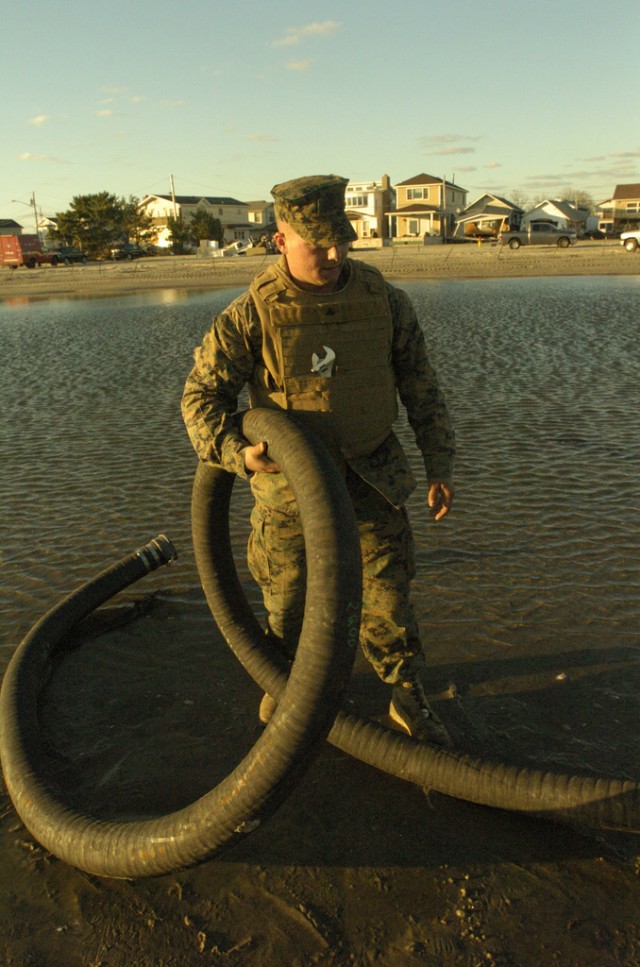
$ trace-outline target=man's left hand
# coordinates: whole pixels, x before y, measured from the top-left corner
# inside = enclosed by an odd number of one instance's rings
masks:
[[[436,522],[444,518],[451,508],[454,494],[452,485],[442,482],[434,482],[429,485],[428,494],[428,505],[434,517],[434,521]]]

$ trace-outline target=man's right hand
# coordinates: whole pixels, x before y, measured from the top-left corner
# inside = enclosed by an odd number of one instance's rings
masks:
[[[244,467],[247,472],[251,472],[280,473],[280,469],[274,461],[272,461],[268,455],[268,445],[265,440],[254,445],[249,445],[241,451],[244,461]]]

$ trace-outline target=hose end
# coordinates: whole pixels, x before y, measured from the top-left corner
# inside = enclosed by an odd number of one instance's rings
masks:
[[[178,558],[178,553],[172,543],[166,535],[158,535],[135,552],[141,559],[147,571],[151,572],[165,565]]]

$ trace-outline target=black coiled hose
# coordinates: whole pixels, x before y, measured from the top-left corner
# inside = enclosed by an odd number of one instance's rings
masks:
[[[164,537],[112,567],[62,601],[36,624],[19,646],[7,669],[0,694],[0,754],[8,792],[25,826],[42,845],[63,860],[90,873],[114,877],[139,877],[176,871],[209,858],[253,831],[280,805],[309,766],[333,722],[349,678],[355,654],[361,602],[361,569],[358,537],[353,511],[342,478],[323,447],[290,422],[281,426],[269,450],[289,480],[298,500],[309,555],[307,604],[299,646],[287,689],[280,692],[281,704],[268,727],[235,770],[214,789],[189,806],[157,819],[132,822],[110,822],[76,812],[58,798],[42,779],[42,755],[37,707],[39,694],[47,678],[53,654],[60,650],[72,627],[102,603],[172,556],[171,544]],[[259,433],[272,437],[269,412],[262,421],[257,410]],[[214,516],[227,520],[223,502]]]

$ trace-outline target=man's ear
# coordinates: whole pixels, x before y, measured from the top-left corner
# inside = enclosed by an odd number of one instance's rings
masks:
[[[284,253],[286,249],[286,240],[284,234],[279,230],[274,233],[273,238],[276,246],[281,253]]]

